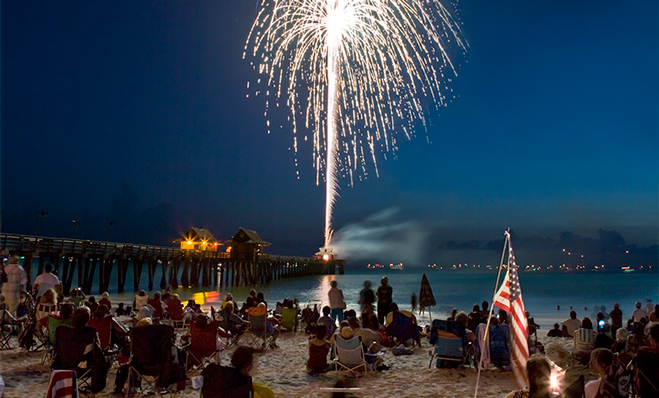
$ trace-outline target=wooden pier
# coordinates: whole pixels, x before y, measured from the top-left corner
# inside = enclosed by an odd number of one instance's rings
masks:
[[[92,293],[94,277],[98,277],[98,293],[110,291],[111,279],[116,266],[116,287],[118,293],[124,293],[128,269],[133,271],[133,291],[139,291],[141,278],[145,269],[148,279],[148,290],[180,287],[221,287],[266,285],[272,281],[310,275],[334,274],[337,266],[339,273],[343,273],[343,260],[326,261],[309,258],[280,256],[256,253],[252,256],[236,256],[226,252],[214,251],[184,250],[180,248],[46,237],[0,233],[0,250],[3,255],[16,254],[22,256],[29,283],[37,276],[32,274],[32,264],[38,260],[38,275],[42,272],[45,264],[50,261],[63,284],[63,293],[68,294],[72,288],[80,287],[87,295]],[[72,285],[76,275],[78,286]]]

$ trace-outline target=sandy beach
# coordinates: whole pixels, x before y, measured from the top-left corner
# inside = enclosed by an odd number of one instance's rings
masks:
[[[370,388],[377,397],[473,397],[477,378],[477,370],[472,367],[446,369],[428,368],[430,346],[426,337],[422,342],[422,348],[416,348],[414,355],[394,356],[389,349],[385,357],[385,363],[390,366],[390,370],[354,377],[356,386]],[[258,354],[258,371],[254,379],[271,387],[277,397],[307,397],[312,392],[322,387],[332,387],[340,377],[346,377],[344,372],[332,371],[320,376],[307,375],[305,365],[308,357],[307,348],[308,335],[303,332],[283,332],[277,342],[279,347]],[[49,364],[42,364],[43,352],[28,352],[18,347],[18,341],[13,337],[11,350],[0,351],[0,372],[6,384],[5,397],[45,397],[48,382]],[[575,379],[583,372],[588,380],[594,378],[585,367],[575,363],[572,353],[572,339],[549,338],[542,334],[538,339],[544,344],[547,356],[566,370],[565,385]],[[481,373],[478,397],[501,397],[515,388],[511,372],[493,368]],[[117,367],[115,363],[109,373],[107,386],[97,397],[112,397]],[[194,390],[189,379],[185,390],[176,394],[182,397],[199,397],[199,390]],[[221,363],[228,366],[233,349],[226,349]]]

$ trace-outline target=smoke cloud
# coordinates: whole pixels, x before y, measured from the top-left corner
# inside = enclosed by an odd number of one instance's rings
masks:
[[[424,257],[427,239],[429,232],[427,228],[417,221],[404,221],[398,219],[399,209],[395,208],[388,208],[370,216],[360,222],[346,225],[334,233],[331,245],[339,257],[351,261],[375,262],[384,263],[403,263],[407,265],[418,265]]]

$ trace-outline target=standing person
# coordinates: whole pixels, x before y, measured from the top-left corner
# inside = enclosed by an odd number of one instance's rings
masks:
[[[328,291],[328,295],[331,311],[331,318],[340,323],[343,319],[343,312],[345,308],[345,303],[343,294],[342,290],[337,288],[338,284],[336,280],[330,282],[331,289]]]
[[[28,282],[26,273],[22,266],[19,263],[20,257],[17,255],[12,255],[9,260],[9,264],[5,267],[5,271],[7,278],[7,282],[4,283],[2,287],[2,293],[5,297],[8,311],[14,316],[17,316],[16,311],[19,305],[21,293],[24,291],[24,285]]]
[[[373,304],[375,303],[375,292],[371,288],[373,283],[369,280],[365,280],[363,285],[364,287],[360,292],[360,296],[359,303],[361,307],[361,313],[368,312],[374,312],[374,308]]]
[[[381,284],[377,290],[377,315],[379,323],[383,324],[385,319],[387,315],[390,311],[390,306],[393,301],[392,300],[393,288],[388,285],[388,279],[386,276],[381,279]]]
[[[647,317],[648,315],[642,308],[641,310],[641,305],[642,305],[640,301],[636,301],[636,309],[632,314],[632,319],[636,322],[641,322],[641,319],[645,317],[647,321]]]
[[[621,328],[622,326],[623,318],[623,314],[619,307],[619,303],[614,303],[613,307],[614,307],[612,311],[609,314],[611,321],[611,332],[615,337],[617,329]]]
[[[53,289],[57,294],[61,293],[61,288],[60,281],[58,277],[52,273],[53,267],[53,263],[47,262],[44,267],[44,272],[35,278],[33,290],[37,292],[36,298],[37,300],[49,289]]]

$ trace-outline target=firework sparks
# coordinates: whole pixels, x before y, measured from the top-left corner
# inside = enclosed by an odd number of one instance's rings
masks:
[[[246,43],[244,58],[252,58],[252,67],[265,77],[266,96],[274,96],[276,107],[283,98],[291,112],[290,119],[294,134],[294,150],[298,150],[298,128],[313,129],[313,151],[317,185],[324,174],[326,189],[325,224],[325,247],[330,245],[332,234],[332,211],[337,195],[339,176],[349,177],[351,185],[356,175],[367,176],[370,163],[378,175],[377,154],[396,151],[396,137],[401,134],[409,139],[413,134],[413,121],[420,119],[424,122],[423,100],[430,100],[437,108],[446,104],[448,88],[446,74],[456,75],[456,70],[448,55],[448,47],[464,51],[467,44],[462,40],[459,25],[444,5],[437,0],[262,0],[258,14]],[[269,99],[266,103],[266,116],[270,105]]]

